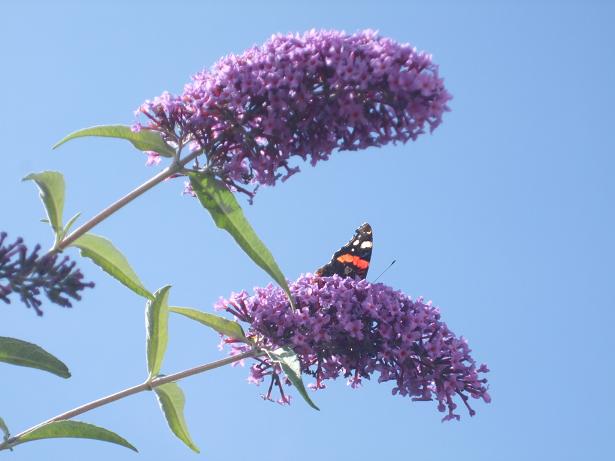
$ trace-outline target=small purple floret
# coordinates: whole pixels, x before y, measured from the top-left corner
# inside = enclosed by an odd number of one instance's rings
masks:
[[[161,160],[160,156],[161,155],[156,152],[152,151],[145,151],[146,156],[147,154],[146,166],[156,166],[160,164]]]
[[[149,122],[142,127],[158,131],[173,145],[196,144],[206,158],[200,165],[237,190],[254,195],[241,185],[274,185],[278,179],[286,180],[300,169],[289,164],[290,156],[297,156],[313,164],[328,159],[333,150],[356,150],[398,141],[414,140],[429,127],[430,132],[439,125],[451,97],[446,90],[430,55],[367,30],[351,35],[337,31],[312,31],[300,35],[275,35],[262,45],[254,47],[239,55],[229,55],[221,59],[211,69],[195,74],[181,95],[164,94],[142,104],[137,111],[146,116]]]
[[[372,374],[378,373],[378,382],[392,381],[396,384],[391,393],[419,400],[437,400],[439,411],[448,413],[443,420],[460,419],[455,412],[457,397],[465,404],[470,415],[476,414],[468,402],[470,396],[490,403],[485,378],[478,375],[488,372],[486,365],[477,366],[464,337],[456,337],[441,320],[439,309],[421,298],[414,300],[402,293],[382,284],[336,276],[320,277],[307,274],[289,285],[298,309],[292,312],[285,294],[279,287],[255,288],[254,295],[250,296],[244,291],[232,294],[229,299],[220,299],[215,308],[230,312],[240,320],[250,324],[248,335],[258,344],[267,348],[289,346],[298,354],[304,374],[316,379],[307,386],[313,389],[325,388],[324,381],[343,376],[352,388],[360,387],[362,379],[370,379]],[[270,398],[274,383],[282,391],[281,369],[266,358],[257,358],[257,363],[252,366],[249,381],[258,384],[269,376],[272,380],[265,398]],[[228,339],[234,353],[247,350],[248,346],[240,345]]]

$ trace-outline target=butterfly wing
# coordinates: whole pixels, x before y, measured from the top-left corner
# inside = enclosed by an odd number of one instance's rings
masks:
[[[334,254],[330,262],[316,270],[315,274],[319,276],[331,276],[336,274],[342,277],[352,277],[361,279],[365,279],[369,268],[373,243],[373,236],[371,226],[367,223],[364,224],[357,228],[353,237],[350,241],[336,252]]]

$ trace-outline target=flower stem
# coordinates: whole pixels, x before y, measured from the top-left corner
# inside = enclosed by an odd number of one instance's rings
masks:
[[[16,435],[9,438],[0,444],[0,450],[9,449],[16,444],[19,443],[19,439],[31,432],[47,424],[58,421],[71,419],[79,415],[129,396],[135,394],[148,390],[152,390],[164,384],[181,380],[181,379],[215,369],[231,363],[251,357],[256,357],[264,353],[257,349],[252,350],[216,361],[204,364],[166,376],[161,376],[137,385],[85,404],[68,411],[55,416],[24,431]]]
[[[53,251],[62,251],[77,239],[127,204],[151,188],[175,174],[181,171],[185,165],[202,153],[199,149],[179,161],[174,163],[109,206],[61,240],[55,247]]]

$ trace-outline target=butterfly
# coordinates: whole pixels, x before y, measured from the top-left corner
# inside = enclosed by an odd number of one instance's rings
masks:
[[[356,229],[354,236],[349,242],[333,254],[331,261],[315,271],[316,276],[331,276],[336,274],[342,277],[352,277],[361,279],[365,279],[368,272],[372,250],[373,242],[372,228],[367,222]]]

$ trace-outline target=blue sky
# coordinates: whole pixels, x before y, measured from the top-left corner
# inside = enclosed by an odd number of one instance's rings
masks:
[[[300,32],[311,28],[378,29],[382,34],[431,52],[454,99],[441,127],[414,143],[340,154],[274,188],[262,189],[246,213],[289,279],[321,266],[362,221],[374,227],[373,277],[394,259],[398,262],[381,280],[411,295],[434,300],[452,331],[467,337],[478,361],[489,363],[492,405],[476,403],[477,417],[443,425],[433,403],[412,403],[391,395],[390,386],[373,382],[354,392],[340,381],[313,396],[323,411],[315,412],[298,400],[288,408],[262,401],[262,390],[246,383],[247,369],[229,368],[187,379],[181,384],[187,396],[186,418],[204,459],[323,460],[417,459],[432,460],[604,459],[611,448],[614,376],[613,349],[615,243],[613,107],[615,103],[612,20],[615,9],[609,2],[236,2],[53,2],[4,1],[0,31],[3,145],[0,175],[1,230],[50,246],[49,230],[39,222],[43,212],[33,185],[19,182],[29,171],[62,170],[67,180],[66,215],[80,210],[87,218],[156,172],[144,166],[145,156],[120,141],[89,139],[75,141],[54,152],[49,147],[68,132],[96,124],[133,122],[132,111],[144,100],[167,90],[178,93],[191,74],[211,65],[219,57],[264,41],[274,32]],[[42,345],[68,363],[74,377],[67,381],[35,370],[1,365],[0,413],[14,432],[80,404],[145,380],[143,302],[85,260],[80,267],[98,286],[70,311],[48,304],[42,319],[18,303],[0,307],[0,336],[14,336]],[[122,249],[150,289],[172,283],[171,303],[209,310],[220,295],[269,283],[267,276],[249,262],[228,236],[217,230],[195,201],[181,196],[181,181],[164,183],[95,229]],[[86,441],[43,441],[22,446],[9,456],[16,461],[36,459],[192,459],[196,457],[169,433],[152,394],[144,393],[85,415],[81,419],[118,431],[141,450],[141,456],[112,445]],[[164,368],[167,373],[219,358],[216,335],[182,318],[171,318],[169,351]]]

